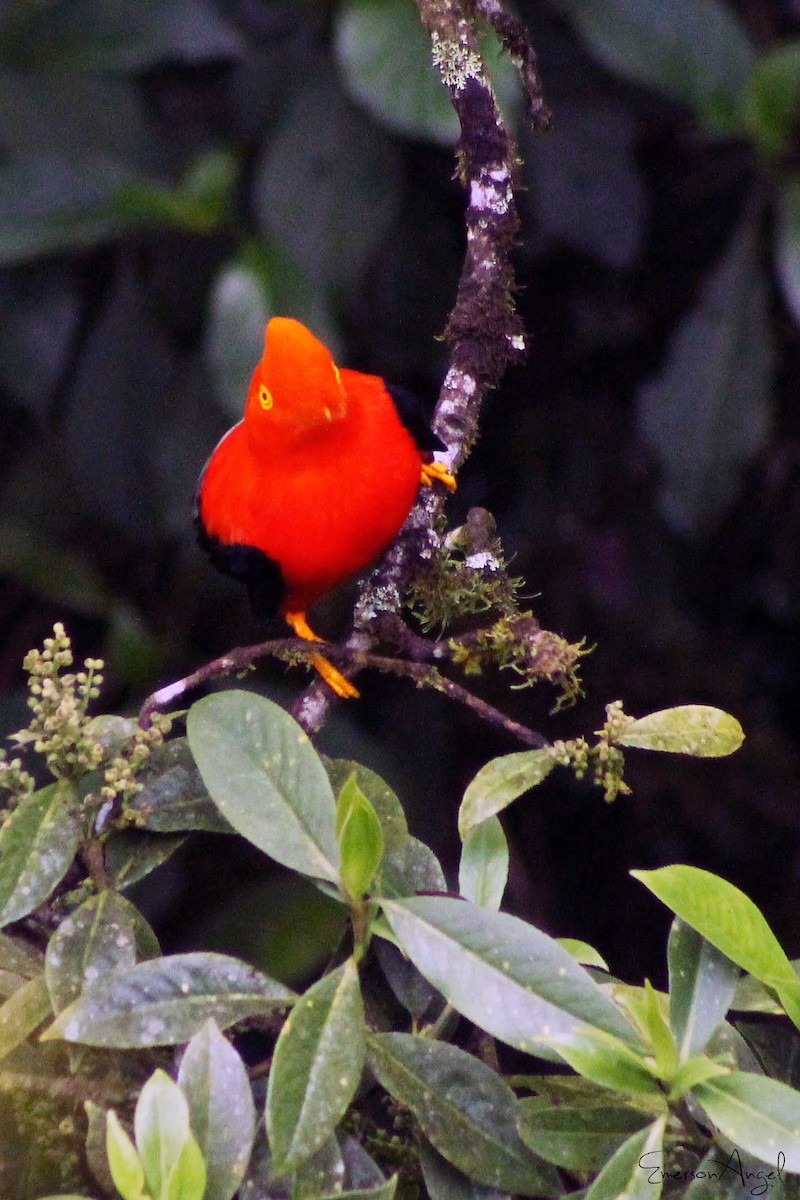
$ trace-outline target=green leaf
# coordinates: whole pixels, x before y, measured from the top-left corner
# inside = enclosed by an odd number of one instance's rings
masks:
[[[706,278],[696,304],[677,329],[661,374],[641,388],[636,400],[638,430],[658,461],[662,481],[659,499],[660,511],[674,531],[685,534],[709,528],[741,492],[743,470],[765,445],[771,426],[775,352],[771,321],[768,280],[764,270],[761,246],[763,217],[756,196],[747,205],[725,252]]]
[[[0,1061],[25,1041],[53,1012],[46,983],[43,974],[29,980],[11,994],[0,1007]]]
[[[97,245],[110,240],[121,231],[123,223],[113,210],[113,198],[127,174],[118,162],[90,152],[67,156],[63,151],[52,149],[48,152],[21,155],[5,167],[0,184],[0,263],[16,263],[44,255]]]
[[[78,848],[80,833],[75,790],[71,784],[61,781],[42,788],[22,800],[0,832],[0,927],[22,918],[47,899],[71,866]]]
[[[446,890],[443,875],[439,886],[439,872],[433,885],[428,873],[424,883],[419,884],[415,876],[417,859],[413,845],[416,839],[410,839],[404,810],[394,791],[377,773],[351,760],[328,759],[324,761],[334,792],[338,795],[349,778],[353,775],[360,790],[369,801],[377,816],[383,836],[384,850],[379,876],[381,894],[391,896],[412,894],[418,887],[422,890]],[[434,858],[429,851],[428,865]]]
[[[786,955],[759,909],[746,895],[733,885],[707,871],[689,865],[674,865],[651,871],[634,871],[630,872],[681,918],[730,959],[777,991],[788,1014],[796,1024],[800,1021],[800,983]]]
[[[750,135],[762,153],[771,159],[779,159],[790,146],[794,133],[798,104],[800,100],[800,41],[794,40],[782,44],[762,54],[756,62],[748,80],[745,95],[744,121]]]
[[[368,1063],[381,1084],[396,1100],[412,1110],[427,1138],[448,1161],[470,1178],[505,1191],[534,1196],[550,1195],[560,1190],[554,1173],[527,1149],[517,1133],[519,1106],[516,1096],[498,1074],[481,1061],[454,1046],[420,1036],[397,1033],[371,1034],[368,1041]]]
[[[494,1189],[470,1179],[446,1160],[426,1139],[419,1137],[419,1155],[424,1181],[430,1200],[501,1200],[502,1194]]]
[[[256,1114],[247,1072],[237,1052],[220,1032],[215,1022],[209,1019],[188,1044],[180,1065],[177,1081],[188,1101],[191,1127],[207,1167],[205,1200],[231,1200],[243,1179],[249,1162],[255,1135]]]
[[[564,949],[535,927],[509,915],[493,912],[450,897],[425,897],[383,902],[384,912],[398,942],[423,975],[465,1016],[498,1038],[526,1052],[543,1042],[556,1047],[576,1041],[584,1024],[607,1030],[630,1044],[638,1044],[638,1039],[618,1007]]]
[[[197,1141],[190,1135],[184,1143],[178,1158],[169,1174],[166,1187],[163,1192],[164,1200],[206,1200],[206,1165]]]
[[[605,1106],[579,1107],[541,1105],[541,1097],[520,1100],[519,1133],[525,1143],[534,1151],[548,1161],[573,1171],[592,1171],[600,1169],[629,1136],[650,1123],[651,1117],[645,1112],[631,1108],[611,1105]]]
[[[670,1100],[677,1100],[699,1084],[727,1073],[727,1068],[704,1056],[699,1056],[688,1060],[671,1076],[669,1096]]]
[[[193,704],[186,719],[189,743],[205,784],[220,812],[241,835],[280,863],[305,875],[338,882],[338,849],[335,832],[335,801],[327,775],[306,733],[283,709],[265,698],[242,690],[216,693]]]
[[[115,1186],[125,1200],[143,1200],[145,1179],[143,1168],[133,1142],[121,1125],[115,1112],[110,1110],[107,1114],[107,1123],[106,1142],[108,1163]]]
[[[150,1193],[157,1200],[169,1200],[168,1182],[185,1146],[191,1135],[188,1104],[182,1092],[163,1070],[157,1069],[142,1088],[136,1107],[134,1121],[136,1147]]]
[[[185,835],[172,835],[152,834],[140,829],[113,830],[105,845],[106,869],[111,882],[115,887],[123,890],[132,886],[169,859],[185,840]]]
[[[384,850],[384,841],[381,826],[375,810],[360,788],[353,773],[344,784],[337,798],[337,836],[341,861],[340,873],[342,885],[347,895],[354,901],[359,901],[368,892],[382,861]]]
[[[495,910],[500,908],[508,877],[509,855],[507,840],[499,820],[495,817],[490,817],[469,829],[463,840],[459,869],[459,890],[462,896],[480,906]]]
[[[724,1019],[732,1001],[739,972],[735,963],[679,917],[673,921],[668,944],[668,953],[670,988],[670,1023],[678,1045],[679,1059],[682,1063],[694,1056],[702,1053],[711,1037]]]
[[[733,1142],[765,1162],[775,1163],[779,1154],[783,1155],[787,1171],[800,1172],[800,1093],[780,1082],[759,1075],[736,1072],[697,1084],[693,1095],[723,1134]]]
[[[521,795],[544,780],[556,764],[556,760],[550,747],[536,750],[518,752],[493,759],[481,769],[467,787],[460,807],[458,820],[460,836],[463,840],[470,829],[480,824],[489,817],[501,811]]]
[[[186,738],[176,738],[153,748],[144,768],[136,778],[143,788],[127,802],[127,807],[136,814],[143,828],[156,833],[173,833],[196,830],[225,833],[233,833],[232,827],[221,815],[209,796],[191,752]]]
[[[338,792],[350,776],[354,774],[358,786],[370,802],[378,817],[384,837],[384,854],[379,873],[381,895],[392,897],[412,895],[418,892],[435,892],[448,890],[445,877],[437,858],[426,844],[409,835],[405,814],[401,804],[394,791],[377,773],[351,760],[324,760],[334,791]]]
[[[61,1039],[86,1045],[114,1048],[130,1048],[187,1042],[211,1017],[223,1028],[248,1017],[270,1014],[293,1001],[295,994],[237,959],[205,951],[164,957],[119,970],[84,989],[79,997],[61,1013],[43,1039]]]
[[[139,72],[172,61],[194,64],[239,56],[243,47],[238,33],[207,0],[139,0],[135,8],[113,4],[98,7],[90,0],[75,0],[49,11],[27,6],[16,10],[13,19],[5,21],[0,42],[0,58],[27,66],[54,66],[62,70]]]
[[[292,1177],[291,1200],[317,1200],[321,1196],[340,1194],[343,1187],[345,1176],[345,1164],[336,1135],[332,1135],[316,1153],[293,1170]]]
[[[570,18],[598,60],[612,71],[658,91],[690,107],[705,125],[725,135],[740,129],[742,99],[747,78],[756,54],[743,23],[719,0],[671,0],[668,5],[659,0],[554,0],[556,9]]]
[[[679,1061],[677,1044],[668,1019],[666,998],[653,987],[646,979],[643,991],[645,1003],[639,1009],[640,1024],[648,1044],[652,1049],[656,1070],[662,1079],[671,1078],[678,1066]]]
[[[605,1165],[591,1186],[584,1194],[586,1200],[643,1200],[647,1197],[657,1200],[661,1193],[664,1175],[663,1141],[666,1118],[661,1117],[651,1125],[628,1138]]]
[[[27,978],[31,978],[41,973],[43,965],[43,959],[41,954],[23,942],[14,938],[7,934],[0,933],[0,969]]]
[[[85,987],[118,968],[133,966],[136,960],[135,914],[140,916],[133,905],[115,893],[107,891],[91,897],[62,922],[50,939],[45,957],[45,975],[54,1011],[58,1014],[77,998]]]
[[[108,1120],[109,1110],[87,1099],[82,1105],[86,1116],[86,1131],[84,1145],[84,1156],[90,1176],[99,1186],[101,1194],[113,1196],[115,1188],[109,1164],[108,1151]]]
[[[296,81],[281,119],[264,146],[264,153],[254,166],[252,204],[258,230],[277,242],[286,257],[299,266],[315,288],[339,292],[355,287],[397,214],[402,176],[400,152],[392,140],[346,99],[331,65],[324,57],[310,57],[302,78]],[[296,197],[305,196],[303,221],[297,222]]]
[[[696,757],[717,757],[729,755],[740,747],[744,739],[744,733],[739,722],[729,714],[719,709],[703,705],[685,705],[655,712],[637,720],[615,739],[617,744],[662,752],[680,753]]]
[[[222,268],[213,283],[209,299],[209,318],[205,337],[204,352],[214,387],[215,398],[220,407],[232,421],[240,419],[251,376],[263,353],[265,327],[269,319],[277,310],[272,297],[267,291],[263,275],[246,262],[235,259]]]
[[[609,1033],[584,1026],[568,1046],[558,1046],[559,1054],[581,1075],[595,1084],[623,1094],[654,1096],[661,1093],[655,1073],[642,1056]]]
[[[595,948],[578,939],[568,938],[556,938],[557,943],[563,948],[577,961],[585,966],[594,967],[607,972],[609,968],[607,962]]]
[[[372,944],[385,979],[397,999],[415,1019],[418,1026],[429,1013],[434,1000],[438,1001],[437,1007],[441,1008],[443,1000],[407,957],[394,942],[385,939],[379,935]]]
[[[558,1045],[558,1051],[576,1072],[600,1086],[625,1094],[640,1095],[662,1095],[655,1072],[643,1058],[623,1042],[602,1030],[584,1027],[568,1046]]]
[[[346,963],[317,982],[301,997],[284,1025],[276,1045],[268,1086],[266,1116],[269,1141],[277,1172],[284,1172],[308,1159],[327,1141],[349,1105],[360,1079],[365,1050],[364,1012],[356,965],[350,958]]]
[[[438,69],[433,65],[430,39],[411,0],[348,0],[337,10],[334,37],[334,52],[345,87],[355,101],[364,107],[375,119],[402,136],[454,145],[461,130]],[[501,57],[498,40],[492,35],[483,38],[483,53],[502,108],[512,116],[519,100],[519,80],[509,58]]]

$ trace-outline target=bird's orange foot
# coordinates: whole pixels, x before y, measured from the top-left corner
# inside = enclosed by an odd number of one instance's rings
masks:
[[[310,661],[320,676],[339,697],[345,699],[352,699],[359,698],[360,694],[357,688],[326,658],[320,654],[314,654]],[[303,639],[314,642],[319,642],[323,640],[309,627],[304,613],[284,613],[284,618],[296,634]]]
[[[443,463],[437,461],[433,461],[429,463],[422,463],[421,468],[421,483],[427,486],[431,486],[436,481],[441,482],[449,491],[455,491],[457,487],[456,479],[450,472]]]

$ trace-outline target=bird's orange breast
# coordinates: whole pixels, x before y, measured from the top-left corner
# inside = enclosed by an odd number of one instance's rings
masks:
[[[368,565],[395,537],[411,508],[419,486],[422,455],[398,416],[392,399],[380,378],[342,369],[340,378],[348,400],[345,418],[314,430],[302,439],[266,448],[249,434],[246,420],[225,435],[210,459],[199,489],[199,515],[207,534],[226,544],[252,545],[278,564],[287,589],[280,611],[304,609],[343,580]]]

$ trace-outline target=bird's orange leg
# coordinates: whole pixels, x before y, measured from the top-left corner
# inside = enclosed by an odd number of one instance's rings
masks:
[[[422,462],[421,467],[421,473],[420,477],[421,483],[427,486],[431,486],[434,481],[441,482],[449,491],[455,491],[457,487],[456,480],[444,464],[437,461],[433,461],[429,463]]]
[[[350,699],[358,698],[360,694],[358,690],[330,661],[320,654],[314,654],[311,659],[311,663],[330,688],[341,698]],[[314,642],[323,641],[309,626],[304,612],[291,612],[284,614],[284,619],[299,637]]]

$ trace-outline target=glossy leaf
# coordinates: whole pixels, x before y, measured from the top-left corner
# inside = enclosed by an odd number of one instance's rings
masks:
[[[293,1170],[292,1177],[292,1200],[316,1200],[323,1196],[340,1194],[344,1186],[345,1174],[345,1164],[336,1135],[332,1135],[316,1153]]]
[[[412,896],[418,893],[447,892],[447,884],[441,864],[434,853],[426,843],[410,835],[405,843],[402,854],[394,855],[389,862],[384,862],[381,874],[382,894],[390,897]]]
[[[746,895],[733,885],[707,871],[689,865],[674,865],[651,871],[636,871],[630,872],[683,920],[734,962],[777,990],[790,1016],[797,1024],[800,1019],[800,985],[792,966],[760,910]]]
[[[592,1171],[600,1169],[627,1138],[649,1124],[651,1118],[646,1112],[623,1106],[555,1107],[540,1103],[541,1097],[536,1097],[534,1102],[527,1098],[520,1101],[519,1133],[526,1145],[546,1160],[569,1170]]]
[[[607,962],[595,948],[578,939],[568,938],[556,938],[557,943],[563,948],[577,961],[583,965],[597,968],[607,972],[609,968]]]
[[[800,41],[794,40],[776,46],[759,57],[747,81],[744,118],[749,133],[762,153],[771,159],[779,159],[791,145],[800,93]]]
[[[40,953],[22,941],[0,932],[0,969],[27,978],[40,974],[43,966],[43,959]]]
[[[143,828],[152,832],[166,834],[197,830],[226,833],[233,833],[232,827],[221,815],[209,796],[191,752],[186,738],[177,738],[153,748],[145,767],[136,778],[143,788],[128,801],[128,808],[135,813]]]
[[[778,1081],[754,1074],[737,1072],[697,1084],[693,1095],[726,1137],[765,1162],[774,1164],[779,1154],[785,1155],[785,1168],[791,1172],[800,1172],[800,1093]]]
[[[702,1053],[712,1035],[724,1019],[733,999],[739,971],[735,963],[680,918],[676,918],[671,928],[668,947],[670,990],[670,1023],[677,1042],[680,1062],[685,1062],[693,1056]]]
[[[431,1200],[504,1200],[505,1194],[469,1178],[450,1163],[425,1139],[419,1138],[419,1152],[420,1162],[426,1189]]]
[[[705,1056],[699,1056],[690,1059],[675,1071],[670,1080],[669,1099],[674,1100],[680,1098],[693,1089],[699,1084],[715,1078],[726,1073],[727,1068]]]
[[[69,783],[59,782],[47,786],[24,798],[12,814],[0,833],[0,927],[20,919],[46,900],[71,866],[78,848],[80,834],[75,791]]]
[[[404,810],[394,791],[376,772],[351,760],[328,759],[323,760],[334,791],[337,795],[351,775],[376,812],[383,833],[384,851],[378,878],[381,894],[391,896],[412,894],[417,890],[446,890],[443,874],[433,854],[425,845],[410,837]]]
[[[77,998],[85,987],[120,967],[132,967],[136,960],[135,907],[114,892],[104,892],[90,898],[61,923],[48,944],[45,961],[45,975],[54,1011],[59,1013]]]
[[[384,850],[384,841],[381,826],[375,810],[358,785],[355,775],[351,775],[342,787],[337,798],[337,835],[341,861],[340,873],[343,889],[352,900],[358,901],[368,892],[382,861]]]
[[[223,1028],[248,1017],[270,1014],[293,1001],[294,995],[289,990],[236,959],[216,953],[196,952],[168,956],[121,969],[85,988],[79,997],[61,1013],[44,1037],[100,1047],[127,1048],[185,1043],[212,1017]]]
[[[106,1147],[108,1164],[114,1184],[124,1200],[141,1200],[144,1196],[145,1177],[142,1165],[133,1142],[121,1125],[115,1111],[109,1111],[107,1115],[106,1134]]]
[[[348,0],[336,13],[334,51],[344,84],[350,95],[376,119],[393,131],[410,138],[436,141],[446,145],[454,145],[461,130],[438,69],[432,63],[431,42],[410,0]],[[500,55],[499,42],[493,36],[484,38],[482,49],[487,67],[504,111],[512,116],[519,100],[519,81],[511,62]]]
[[[674,531],[684,534],[708,528],[740,493],[742,471],[762,449],[769,434],[772,417],[772,381],[775,359],[768,291],[760,247],[762,220],[756,200],[749,204],[723,255],[706,279],[696,305],[679,326],[660,376],[642,386],[636,401],[639,434],[656,456],[662,480],[658,507]]]
[[[372,943],[374,949],[387,983],[397,999],[415,1019],[419,1023],[430,1011],[434,1002],[438,997],[439,1007],[444,1001],[403,952],[392,942],[378,936]]]
[[[338,1135],[337,1139],[345,1169],[344,1186],[349,1190],[369,1191],[376,1188],[383,1188],[387,1182],[383,1172],[372,1155],[368,1152],[357,1138],[349,1135]]]
[[[112,832],[105,845],[106,869],[110,880],[116,888],[123,890],[132,886],[167,861],[185,841],[185,835],[161,835],[135,829],[125,829]]]
[[[165,1200],[205,1200],[206,1192],[206,1164],[196,1140],[191,1136],[184,1143],[177,1160],[170,1171],[164,1192]]]
[[[235,57],[243,50],[242,43],[236,31],[207,0],[139,0],[135,10],[119,5],[104,5],[99,9],[89,0],[76,0],[51,12],[32,8],[6,24],[0,42],[0,56],[31,66],[47,65],[63,69],[102,72],[116,71],[137,72],[158,66],[166,60],[193,64]]]
[[[696,757],[719,757],[734,753],[744,741],[744,733],[739,722],[729,714],[719,709],[703,705],[686,705],[655,712],[637,720],[615,739],[618,744],[641,749],[684,754]]]
[[[745,82],[755,59],[755,50],[744,25],[720,0],[671,0],[667,6],[659,0],[555,0],[555,8],[570,18],[598,60],[614,72],[652,88],[690,107],[708,127],[726,134],[739,130]]]
[[[282,708],[265,698],[246,691],[229,691],[214,694],[194,703],[187,716],[187,738],[205,784],[220,812],[241,835],[280,863],[305,875],[337,882],[339,858],[335,832],[335,801],[327,775],[306,733]]]
[[[400,195],[401,167],[399,151],[385,135],[343,95],[339,82],[324,58],[312,58],[291,92],[290,101],[254,170],[253,197],[258,230],[277,242],[286,256],[301,268],[314,288],[343,289],[355,286],[395,216]],[[304,196],[303,220],[297,221],[297,196]],[[347,146],[348,154],[341,154],[341,146]]]
[[[447,1160],[469,1177],[496,1188],[525,1195],[542,1196],[559,1189],[552,1171],[525,1147],[517,1131],[519,1105],[516,1096],[498,1074],[475,1057],[447,1043],[402,1033],[371,1034],[368,1043],[368,1063],[383,1087],[402,1104],[412,1110],[427,1138]]]
[[[584,1195],[586,1200],[619,1200],[624,1197],[628,1200],[644,1200],[648,1196],[656,1200],[661,1194],[663,1182],[663,1145],[665,1122],[663,1117],[626,1140],[608,1161]]]
[[[450,897],[423,897],[383,902],[385,915],[402,948],[429,982],[445,995],[454,1008],[498,1038],[526,1052],[543,1041],[553,1047],[576,1042],[584,1024],[607,1030],[629,1043],[637,1044],[636,1036],[617,1006],[565,950],[535,927],[507,914],[496,913]]]
[[[489,817],[478,825],[471,828],[464,837],[459,868],[459,890],[462,896],[480,906],[495,910],[500,908],[508,877],[509,861],[508,844],[502,827],[497,817]]]
[[[52,1013],[52,1007],[46,983],[43,976],[39,975],[29,980],[10,995],[0,1007],[0,1061],[25,1041]]]
[[[600,1086],[623,1094],[660,1095],[661,1090],[654,1071],[646,1060],[623,1042],[602,1030],[585,1027],[568,1046],[559,1046],[559,1052],[576,1072]]]
[[[190,1124],[207,1166],[206,1189],[202,1200],[231,1200],[243,1180],[249,1161],[255,1135],[256,1116],[250,1083],[241,1057],[220,1032],[214,1020],[209,1020],[190,1041],[182,1058],[177,1081],[185,1096],[189,1107]]]
[[[240,419],[253,370],[263,354],[265,325],[276,310],[272,297],[267,294],[263,278],[247,262],[233,261],[221,269],[212,286],[209,302],[209,317],[204,349],[213,383],[217,403],[231,420]]]
[[[146,1082],[139,1096],[134,1117],[135,1141],[138,1154],[150,1193],[159,1200],[169,1200],[171,1189],[169,1185],[173,1171],[179,1166],[185,1146],[193,1138],[190,1128],[188,1104],[181,1090],[163,1070],[158,1069]],[[202,1188],[196,1197],[202,1197]]]
[[[282,1172],[307,1160],[328,1140],[349,1105],[360,1079],[365,1049],[364,1009],[355,962],[351,959],[317,982],[301,997],[284,1025],[276,1045],[268,1085],[266,1114],[268,1135],[276,1170]]]
[[[518,752],[493,759],[481,769],[467,787],[459,811],[459,832],[463,840],[468,830],[502,810],[524,793],[544,780],[556,764],[553,752],[548,748]]]

